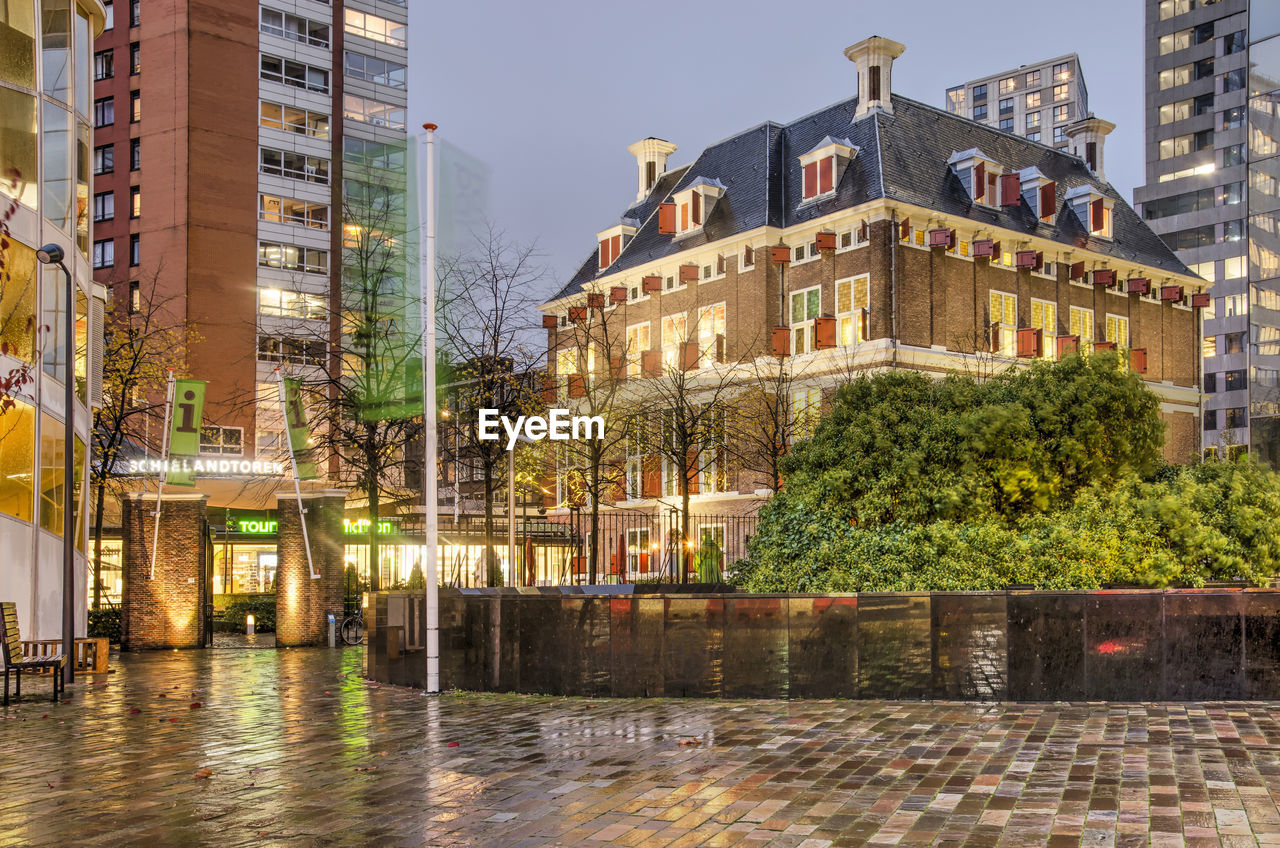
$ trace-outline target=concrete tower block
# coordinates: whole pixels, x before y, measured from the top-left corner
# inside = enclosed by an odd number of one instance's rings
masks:
[[[292,492],[277,492],[278,510],[276,600],[276,644],[280,646],[325,645],[327,638],[327,612],[341,612],[344,598],[344,550],[343,523],[346,493],[341,490],[321,490],[302,493],[312,558],[312,566],[319,577],[313,578],[308,566],[296,494]]]
[[[206,520],[208,495],[200,493],[165,493],[162,497],[154,579],[151,575],[151,559],[156,500],[156,493],[128,493],[123,501],[123,551],[122,648],[126,650],[197,648],[205,646],[208,636],[202,611],[209,598]]]

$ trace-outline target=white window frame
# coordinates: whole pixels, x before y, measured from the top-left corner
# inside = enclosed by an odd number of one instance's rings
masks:
[[[816,285],[789,292],[787,300],[788,308],[788,323],[790,335],[792,356],[813,351],[816,339],[815,319],[822,315],[821,294],[821,285]],[[800,321],[795,320],[794,311],[797,297],[801,298],[805,315]],[[817,311],[809,309],[809,294],[817,293]],[[809,311],[814,311],[814,315],[809,315]]]
[[[682,367],[681,356],[683,344],[688,341],[688,313],[683,311],[662,316],[660,328],[661,351],[662,363],[666,367],[678,370]]]
[[[1033,297],[1031,301],[1031,327],[1041,330],[1041,357],[1050,360],[1056,359],[1057,319],[1057,302]]]
[[[1017,325],[1017,294],[990,288],[988,297],[989,317],[989,329],[993,331],[998,328],[999,349],[994,353],[1008,357],[1016,357],[1017,351],[1016,333]]]
[[[626,326],[626,377],[631,378],[641,377],[643,373],[643,353],[651,348],[651,321]]]
[[[1069,313],[1068,334],[1078,336],[1079,340],[1078,351],[1083,354],[1092,353],[1096,330],[1095,325],[1094,310],[1087,307],[1070,306]]]
[[[835,313],[837,324],[837,344],[847,346],[861,344],[864,335],[869,336],[864,323],[869,315],[870,297],[870,274],[864,274],[837,280],[835,284]],[[841,296],[847,292],[847,297]]]
[[[726,318],[726,303],[722,301],[714,304],[698,307],[697,330],[697,338],[699,346],[699,368],[708,368],[717,364],[716,351],[716,336],[724,337],[727,345]]]

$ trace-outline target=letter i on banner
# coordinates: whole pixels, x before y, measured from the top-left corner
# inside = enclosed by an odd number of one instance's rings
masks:
[[[169,435],[167,484],[195,487],[195,473],[185,468],[199,456],[201,426],[206,383],[199,380],[182,379],[176,381]]]

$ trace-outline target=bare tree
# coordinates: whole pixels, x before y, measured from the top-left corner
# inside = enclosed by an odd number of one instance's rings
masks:
[[[749,364],[749,372],[741,391],[731,404],[730,431],[735,435],[728,442],[728,449],[739,467],[767,481],[767,487],[775,494],[781,487],[781,461],[797,439],[810,433],[817,410],[810,403],[799,404],[794,400],[798,378],[793,357],[761,356]]]
[[[151,279],[129,291],[127,297],[114,299],[104,321],[101,405],[93,411],[91,479],[95,502],[94,516],[93,609],[101,607],[102,535],[105,503],[108,492],[118,496],[124,480],[136,477],[123,462],[131,452],[159,455],[163,430],[165,386],[169,369],[183,372],[189,347],[200,340],[195,327],[175,318],[166,298],[157,298],[156,287],[162,273],[159,269]]]
[[[680,498],[680,539],[673,563],[678,570],[680,583],[687,582],[688,569],[685,564],[690,548],[690,497],[704,487],[714,491],[726,490],[728,477],[727,416],[728,404],[737,392],[735,366],[724,362],[723,325],[714,326],[717,318],[698,308],[695,321],[685,331],[676,326],[661,353],[662,363],[651,363],[650,370],[659,370],[658,375],[642,384],[644,396],[635,413],[642,423],[633,430],[648,442],[648,450],[659,457],[666,467],[667,488]]]
[[[534,317],[545,274],[533,247],[510,243],[492,225],[474,238],[474,252],[443,262],[441,277],[443,307],[437,315],[444,351],[454,366],[455,379],[450,391],[457,409],[447,422],[459,463],[469,468],[482,481],[485,536],[485,581],[493,585],[499,576],[494,527],[495,497],[506,478],[506,439],[481,440],[478,425],[479,410],[486,409],[511,418],[541,410],[536,367],[543,353],[535,343]]]
[[[589,293],[584,301],[586,305],[571,307],[568,333],[562,333],[555,354],[555,386],[579,414],[599,418],[605,423],[602,438],[575,439],[564,444],[563,455],[570,498],[574,503],[585,502],[590,514],[588,577],[590,583],[596,583],[600,573],[600,505],[625,486],[625,446],[628,433],[626,425],[632,410],[632,399],[625,390],[627,362],[640,354],[628,349],[623,314],[615,308],[607,307],[604,293]]]

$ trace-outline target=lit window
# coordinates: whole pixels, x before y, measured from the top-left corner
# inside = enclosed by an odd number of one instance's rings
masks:
[[[1038,91],[1027,94],[1025,98],[1025,105],[1027,109],[1032,109],[1039,108],[1041,104],[1041,92]]]
[[[394,129],[405,129],[406,111],[404,107],[354,95],[346,94],[343,99],[344,117],[379,127]]]
[[[328,173],[329,165],[328,160],[291,151],[283,151],[266,148],[260,148],[260,173],[287,177],[293,179],[323,184],[329,183]]]
[[[836,311],[838,339],[839,344],[845,346],[857,344],[869,338],[868,318],[869,314],[869,276],[864,275],[853,279],[841,280],[836,281]]]
[[[989,294],[989,323],[992,335],[992,352],[1011,357],[1016,356],[1016,295],[993,290]]]
[[[320,139],[329,138],[329,115],[296,107],[262,101],[260,105],[260,126],[296,133]]]
[[[258,249],[258,265],[263,267],[323,274],[328,272],[328,251],[269,242],[260,242]]]
[[[642,376],[642,358],[644,352],[650,350],[650,323],[646,322],[641,324],[629,326],[626,331],[627,348],[626,352],[627,376],[631,378]]]
[[[814,287],[791,293],[790,304],[791,354],[799,354],[814,350],[815,334],[815,319],[820,316],[820,287]]]
[[[202,426],[200,430],[200,454],[242,455],[243,451],[243,428],[236,427]]]
[[[726,353],[724,347],[726,343],[725,304],[721,303],[712,306],[700,307],[698,311],[697,337],[699,349],[699,366],[704,368],[724,360]]]
[[[1129,321],[1127,317],[1107,313],[1105,322],[1104,333],[1105,341],[1113,343],[1119,348],[1126,348],[1130,347]]]
[[[1040,86],[1041,72],[1038,70],[1029,72],[1025,74],[1025,83],[1027,88],[1032,88]]]
[[[348,8],[344,12],[345,32],[398,47],[406,47],[406,25],[371,14]]]
[[[1054,64],[1052,73],[1054,82],[1067,81],[1071,79],[1071,72],[1069,63]]]
[[[687,317],[685,313],[679,313],[674,315],[663,316],[661,323],[662,361],[667,368],[678,369],[682,366],[681,355],[683,344],[688,340],[687,325]]]
[[[263,194],[260,198],[259,216],[260,220],[280,223],[301,225],[321,230],[328,230],[329,226],[328,206],[325,204]]]
[[[1000,94],[1005,94],[1013,91],[1016,86],[1015,79],[1012,77],[1000,79],[998,86]]]
[[[1069,334],[1079,337],[1079,352],[1083,354],[1091,353],[1093,349],[1094,333],[1094,310],[1072,306],[1069,312]]]
[[[792,392],[790,400],[791,433],[794,440],[810,439],[813,435],[820,417],[821,407],[821,389],[805,389]]]
[[[1041,124],[1041,113],[1038,111],[1027,113],[1025,117],[1025,125],[1027,129],[1031,129],[1039,127]]]
[[[1205,358],[1211,358],[1217,355],[1216,335],[1210,335],[1203,338],[1202,347],[1202,356]]]
[[[1069,99],[1069,86],[1065,84],[1058,85],[1055,85],[1052,90],[1052,97],[1055,102]]]
[[[264,315],[308,319],[320,319],[327,316],[327,299],[322,295],[271,288],[258,288],[258,313]]]
[[[1057,319],[1056,314],[1057,306],[1055,302],[1032,298],[1031,303],[1031,327],[1041,331],[1041,354],[1043,358],[1050,359],[1056,358]]]
[[[1071,119],[1071,103],[1054,107],[1053,116],[1054,123],[1061,123]]]
[[[141,205],[141,195],[139,186],[132,186],[130,190],[130,218],[136,219],[140,217]]]

